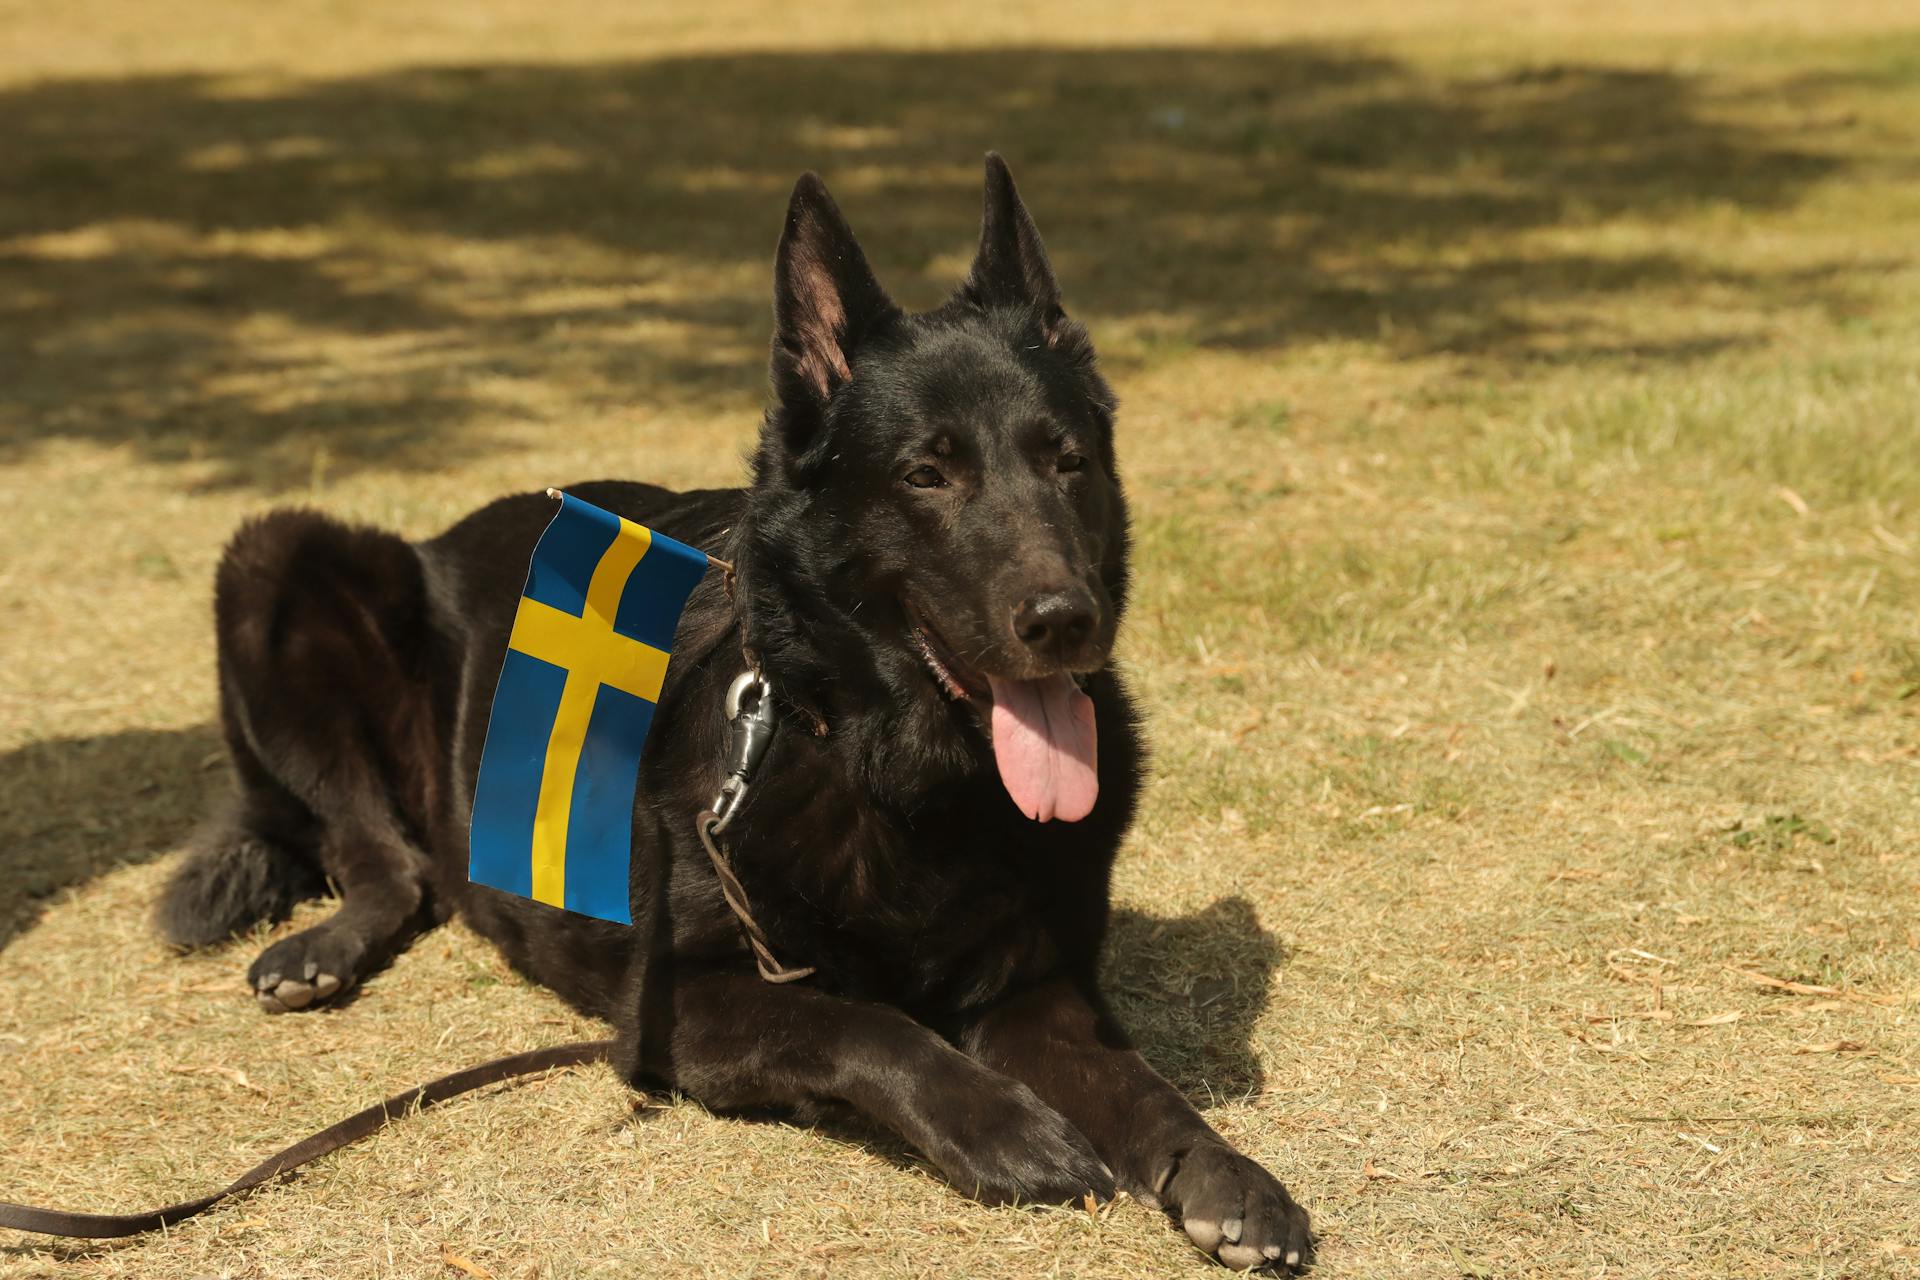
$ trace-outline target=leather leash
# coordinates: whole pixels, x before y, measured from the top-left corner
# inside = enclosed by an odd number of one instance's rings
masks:
[[[492,1084],[555,1069],[602,1061],[608,1057],[613,1040],[579,1042],[511,1055],[449,1074],[383,1101],[275,1153],[220,1191],[143,1213],[123,1214],[78,1213],[0,1202],[0,1227],[75,1238],[104,1239],[125,1237],[159,1229],[194,1216],[228,1198],[252,1190],[381,1129],[396,1118]]]

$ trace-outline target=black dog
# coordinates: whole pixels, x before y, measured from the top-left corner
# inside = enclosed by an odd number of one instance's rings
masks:
[[[982,244],[966,282],[938,311],[909,316],[890,303],[820,179],[798,181],[778,249],[771,406],[746,489],[683,493],[616,481],[575,486],[584,499],[736,562],[735,583],[709,573],[682,618],[642,769],[633,824],[632,929],[467,884],[467,830],[484,729],[530,552],[554,507],[538,493],[499,500],[424,544],[294,510],[243,527],[219,567],[216,607],[223,725],[238,782],[238,803],[170,884],[159,919],[175,943],[208,944],[336,885],[342,902],[330,919],[269,946],[250,969],[260,1003],[276,1013],[326,1002],[456,910],[524,972],[617,1029],[616,1068],[722,1108],[851,1106],[912,1142],[962,1191],[989,1202],[1070,1202],[1123,1190],[1174,1215],[1199,1247],[1234,1267],[1297,1265],[1309,1251],[1308,1218],[1271,1174],[1230,1147],[1129,1045],[1095,986],[1112,862],[1133,813],[1143,765],[1133,704],[1107,659],[1126,597],[1128,531],[1112,440],[1114,401],[1084,330],[1064,315],[1044,247],[1002,161],[989,156]],[[694,827],[723,780],[723,692],[752,662],[776,690],[777,735],[727,840],[750,907],[782,962],[818,967],[810,980],[776,985],[760,978]]]

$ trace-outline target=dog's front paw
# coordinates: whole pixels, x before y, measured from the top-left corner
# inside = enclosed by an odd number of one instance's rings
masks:
[[[1238,1269],[1283,1267],[1292,1270],[1312,1260],[1308,1213],[1294,1202],[1282,1184],[1260,1165],[1221,1142],[1203,1141],[1170,1159],[1151,1188],[1156,1199],[1180,1223],[1194,1244],[1226,1265]]]
[[[944,1150],[928,1152],[957,1189],[987,1204],[1061,1205],[1082,1203],[1089,1195],[1102,1202],[1116,1195],[1115,1176],[1076,1127],[1023,1086],[1017,1086],[1010,1097],[1003,1098],[983,1123],[969,1124],[966,1139],[943,1144]]]
[[[281,1013],[317,1006],[334,1000],[353,986],[366,948],[355,935],[329,921],[281,940],[264,950],[250,968],[249,979],[261,1008],[270,1013]]]

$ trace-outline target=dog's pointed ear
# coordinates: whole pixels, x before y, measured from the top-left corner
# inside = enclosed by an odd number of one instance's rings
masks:
[[[851,354],[865,332],[895,308],[875,278],[860,247],[819,175],[808,171],[795,184],[777,253],[775,279],[775,330],[771,368],[777,395],[790,407],[808,400],[823,407],[835,389],[851,380]]]
[[[986,155],[985,203],[980,246],[961,293],[979,306],[1027,305],[1037,309],[1050,342],[1064,317],[1057,285],[1048,256],[1035,225],[1020,198],[1007,164],[995,151]]]

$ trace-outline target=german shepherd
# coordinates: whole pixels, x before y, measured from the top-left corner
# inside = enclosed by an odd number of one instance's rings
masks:
[[[844,1105],[901,1135],[963,1192],[989,1203],[1063,1203],[1126,1192],[1174,1217],[1198,1247],[1229,1266],[1295,1268],[1310,1254],[1308,1216],[1268,1171],[1231,1147],[1128,1043],[1096,986],[1112,863],[1134,811],[1144,768],[1136,709],[1109,657],[1128,591],[1128,523],[1113,447],[1114,401],[1085,330],[1065,314],[1046,251],[1003,161],[988,155],[982,240],[966,280],[938,310],[909,316],[890,301],[819,176],[797,181],[777,250],[770,396],[748,488],[683,492],[613,480],[572,486],[581,498],[734,561],[734,581],[709,573],[683,614],[640,774],[632,833],[632,927],[609,924],[467,882],[468,824],[486,724],[530,554],[554,508],[539,492],[501,499],[420,544],[302,510],[276,511],[241,528],[218,569],[215,602],[221,718],[238,792],[170,882],[157,916],[168,940],[208,945],[335,887],[337,912],[265,949],[248,974],[260,1005],[276,1014],[331,1002],[456,911],[524,973],[615,1028],[614,1066],[632,1084],[673,1087],[717,1110],[783,1108],[804,1118]],[[777,734],[728,836],[734,872],[775,954],[817,972],[800,983],[763,981],[695,830],[725,771],[724,693],[751,664],[773,685]]]

